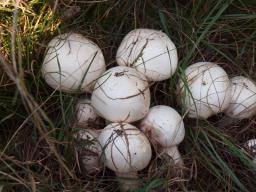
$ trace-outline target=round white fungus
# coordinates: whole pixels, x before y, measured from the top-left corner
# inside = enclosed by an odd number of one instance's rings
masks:
[[[192,118],[197,118],[206,119],[211,116],[224,111],[228,107],[231,95],[231,84],[227,74],[220,66],[214,63],[210,62],[199,62],[189,66],[185,71],[185,79],[179,81],[178,90],[178,98],[183,106],[185,107],[188,112],[188,116]]]
[[[132,125],[125,123],[112,123],[105,127],[102,131],[98,139],[101,145],[103,154],[102,157],[105,164],[108,168],[114,171],[118,177],[122,177],[121,183],[123,191],[128,191],[134,189],[138,185],[137,172],[145,168],[149,163],[151,159],[152,153],[150,144],[147,138],[139,129]],[[130,181],[134,178],[133,182]]]
[[[160,105],[151,108],[145,118],[141,121],[140,126],[141,130],[146,134],[151,142],[157,146],[172,158],[177,165],[178,163],[182,164],[182,160],[180,154],[178,150],[177,145],[181,143],[184,138],[185,134],[185,130],[183,120],[182,118],[176,110],[168,106]]]
[[[247,78],[242,76],[238,76],[231,79],[231,93],[230,104],[226,111],[225,110],[226,115],[227,115],[233,118],[243,119],[245,118],[249,118],[256,114],[256,86],[254,82]]]
[[[117,63],[122,66],[126,66],[135,68],[138,71],[142,73],[151,81],[161,81],[169,78],[173,75],[176,70],[178,61],[177,50],[174,44],[166,34],[160,31],[155,30],[151,29],[135,29],[130,32],[125,36],[120,45],[117,52],[116,57]]]
[[[103,55],[101,50],[95,43],[79,34],[75,33],[67,33],[58,36],[54,38],[49,42],[47,46],[47,50],[45,56],[42,66],[42,73],[43,77],[48,84],[54,89],[61,90],[67,92],[91,92],[95,81],[105,70],[105,63]]]
[[[118,66],[110,69],[103,74],[97,81],[91,98],[92,105],[100,116],[109,121],[114,122],[133,122],[142,119],[147,113],[149,109],[150,103],[150,94],[148,82],[147,82],[145,77],[134,69],[127,67],[122,66]]]

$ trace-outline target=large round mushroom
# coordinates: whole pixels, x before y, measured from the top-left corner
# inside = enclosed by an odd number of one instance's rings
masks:
[[[151,29],[136,29],[131,31],[125,36],[120,45],[117,52],[116,57],[117,63],[122,66],[126,66],[135,68],[138,71],[142,73],[151,81],[161,81],[169,78],[173,75],[176,70],[178,61],[177,50],[174,44],[166,34],[160,31]]]
[[[103,160],[106,166],[110,169],[114,171],[118,177],[123,177],[121,184],[122,191],[128,191],[134,189],[138,187],[138,183],[137,172],[145,168],[149,163],[151,159],[152,153],[150,144],[147,138],[139,129],[132,125],[125,123],[112,123],[105,127],[101,132],[98,138],[102,148],[102,154]],[[124,178],[129,178],[127,180]]]
[[[80,34],[74,33],[66,33],[53,38],[47,45],[47,49],[43,63],[41,69],[43,77],[48,84],[54,89],[61,90],[67,92],[91,92],[95,81],[106,69],[105,64],[104,58],[102,52],[98,46],[93,42]]]
[[[150,95],[149,86],[147,81],[145,77],[134,69],[127,67],[122,66],[118,66],[110,69],[103,74],[96,82],[94,90],[91,99],[92,105],[100,116],[107,120],[111,122],[133,122],[142,119],[147,113],[149,109],[150,103]]]
[[[179,165],[183,165],[183,161],[179,152],[177,145],[183,141],[185,134],[185,130],[183,120],[182,118],[176,110],[168,106],[159,105],[151,108],[146,116],[142,120],[140,124],[140,128],[148,137],[151,142],[161,150],[165,153],[170,156],[174,163]]]
[[[178,99],[188,112],[188,116],[191,118],[195,118],[206,119],[211,116],[224,111],[228,107],[231,95],[231,84],[228,76],[224,69],[215,63],[209,62],[198,62],[186,68],[185,73],[185,79],[179,80],[178,91]]]
[[[232,86],[231,87],[232,89],[231,94],[230,103],[226,111],[225,110],[225,114],[233,118],[242,119],[249,118],[256,114],[256,86],[254,82],[247,78],[242,76],[236,76],[231,79]]]

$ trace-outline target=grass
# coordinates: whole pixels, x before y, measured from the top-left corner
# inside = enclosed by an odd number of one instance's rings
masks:
[[[0,51],[1,55],[0,88],[0,184],[4,186],[4,191],[118,191],[118,184],[112,172],[107,169],[95,176],[91,176],[79,170],[77,160],[74,154],[74,142],[72,138],[74,117],[74,105],[79,95],[54,91],[46,85],[41,76],[40,69],[47,42],[55,35],[69,31],[75,31],[83,34],[97,43],[103,51],[108,66],[115,66],[115,54],[118,46],[125,34],[131,30],[139,27],[159,29],[165,32],[174,42],[178,48],[179,60],[179,68],[174,77],[169,80],[156,84],[151,88],[152,96],[152,105],[159,104],[164,104],[172,106],[181,111],[176,103],[175,92],[176,82],[182,75],[186,66],[198,61],[211,61],[218,62],[228,73],[231,77],[242,74],[256,80],[255,69],[256,13],[256,5],[254,1],[247,0],[181,1],[171,1],[149,0],[136,1],[130,0],[124,1],[116,0],[96,1],[62,0],[56,1],[33,0],[25,2],[21,0],[16,8],[14,1],[0,1]],[[143,170],[140,174],[144,187],[137,191],[187,191],[191,190],[204,191],[255,191],[256,185],[255,179],[256,167],[251,161],[249,156],[241,150],[245,141],[256,136],[255,119],[239,121],[232,121],[221,114],[206,121],[185,119],[186,135],[184,142],[179,147],[183,155],[186,168],[182,180],[174,175],[166,162],[155,156],[147,170]]]

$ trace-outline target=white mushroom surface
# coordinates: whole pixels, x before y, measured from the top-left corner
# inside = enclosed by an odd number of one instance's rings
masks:
[[[230,100],[231,96],[231,84],[228,76],[224,69],[215,63],[209,62],[199,62],[189,66],[185,70],[185,79],[180,79],[177,90],[178,94],[178,100],[182,105],[188,112],[188,117],[193,118],[207,119],[209,117],[226,110],[229,105]]]
[[[102,158],[104,163],[107,167],[115,172],[117,176],[122,178],[120,181],[122,191],[127,191],[132,190],[138,187],[138,181],[139,183],[137,172],[145,168],[149,163],[151,159],[152,153],[150,144],[147,138],[139,129],[132,125],[127,123],[113,123],[106,126],[101,132],[98,139],[101,145],[102,149]]]
[[[159,149],[170,156],[176,164],[183,164],[183,161],[176,145],[180,144],[183,140],[185,135],[185,130],[183,120],[182,118],[176,110],[168,106],[159,105],[151,108],[145,118],[141,121],[140,126],[141,130],[146,134],[151,142],[161,148]]]
[[[120,45],[117,52],[116,57],[117,63],[122,66],[126,66],[135,68],[138,71],[142,73],[151,81],[161,81],[169,78],[173,75],[177,68],[178,60],[177,50],[174,44],[168,36],[164,33],[160,31],[151,29],[136,29],[131,31],[125,36]]]
[[[105,127],[101,132],[98,139],[102,147],[105,158],[104,161],[107,167],[116,172],[123,173],[127,173],[141,170],[146,167],[151,159],[152,152],[151,151],[151,147],[149,142],[147,138],[139,129],[134,126],[127,123],[112,123]]]
[[[80,34],[74,33],[66,33],[53,38],[48,44],[46,52],[41,71],[44,79],[53,89],[61,90],[67,92],[91,92],[94,85],[96,79],[100,77],[101,75],[106,69],[104,58],[102,52],[98,46],[93,42]]]
[[[241,76],[236,76],[231,79],[231,94],[230,103],[226,111],[225,110],[226,115],[227,115],[233,118],[242,119],[249,118],[255,115],[256,113],[256,87],[255,83],[251,80],[245,77]]]
[[[77,125],[83,127],[87,127],[89,125],[94,123],[99,117],[93,107],[92,107],[90,99],[84,98],[80,99],[79,99],[76,106],[76,121]]]
[[[134,69],[127,67],[122,66],[118,66],[110,69],[105,72],[97,81],[93,92],[91,97],[92,105],[98,114],[105,119],[111,122],[133,122],[142,119],[147,113],[149,109],[150,103],[150,95],[149,86],[147,81],[145,77]]]

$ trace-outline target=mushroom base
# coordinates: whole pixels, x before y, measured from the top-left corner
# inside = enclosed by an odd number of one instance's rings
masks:
[[[177,147],[175,146],[171,146],[173,147],[167,147],[163,149],[163,153],[165,153],[169,156],[170,156],[173,161],[175,165],[183,167],[184,165],[184,163],[179,151]]]
[[[140,182],[137,172],[121,173],[116,172],[116,176],[118,177],[118,180],[120,184],[120,191],[124,192],[133,191],[139,188],[140,186]]]

